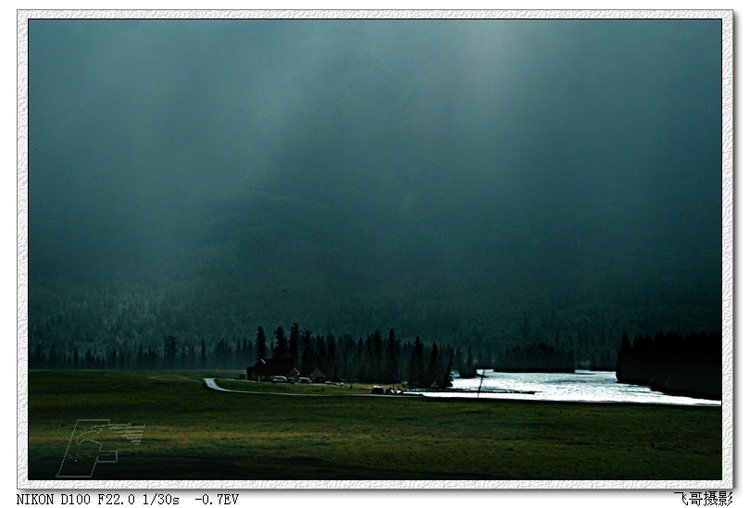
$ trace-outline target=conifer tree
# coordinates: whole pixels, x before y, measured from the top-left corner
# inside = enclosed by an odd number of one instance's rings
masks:
[[[416,337],[411,356],[410,363],[411,369],[409,378],[410,384],[414,384],[417,386],[424,386],[425,382],[424,361],[424,356],[423,345],[419,337]]]
[[[296,323],[294,323],[291,328],[289,342],[289,357],[293,362],[296,367],[298,363],[299,351],[299,325]]]
[[[266,340],[265,335],[263,328],[260,325],[258,328],[256,340],[256,353],[258,360],[265,359],[267,354]]]
[[[443,370],[442,375],[438,383],[440,388],[446,388],[452,386],[452,364],[454,356],[454,352],[452,348],[448,352],[448,357],[447,361],[443,365]]]
[[[276,343],[273,354],[273,358],[278,359],[284,359],[288,358],[289,353],[288,348],[288,341],[282,326],[279,326],[274,332]]]
[[[437,384],[439,376],[439,350],[437,344],[433,342],[428,365],[426,381],[427,381],[428,385]]]
[[[300,367],[302,374],[306,376],[314,370],[315,366],[315,355],[311,338],[311,333],[309,330],[305,330],[302,337],[302,355]]]
[[[338,360],[336,348],[336,343],[333,334],[329,332],[326,339],[326,356],[328,360],[325,371],[327,376],[333,380],[337,380],[339,378],[338,367]]]
[[[178,339],[173,336],[167,336],[164,340],[164,364],[166,369],[172,369],[176,367],[176,363],[178,347]]]
[[[395,330],[391,327],[389,334],[386,350],[385,369],[385,377],[388,382],[394,382],[398,381],[398,354],[395,336]]]

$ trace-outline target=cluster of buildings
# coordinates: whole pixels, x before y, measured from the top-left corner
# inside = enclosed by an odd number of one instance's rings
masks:
[[[247,366],[247,379],[255,381],[273,381],[278,378],[283,377],[290,381],[299,382],[301,377],[301,373],[294,365],[293,359],[259,359],[254,366]],[[302,378],[307,379],[314,383],[326,383],[326,374],[317,367],[315,369]]]

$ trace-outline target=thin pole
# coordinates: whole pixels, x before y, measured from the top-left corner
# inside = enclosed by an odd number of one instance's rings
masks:
[[[483,369],[482,374],[480,380],[480,385],[479,385],[477,398],[479,398],[483,381],[485,372],[485,369]]]

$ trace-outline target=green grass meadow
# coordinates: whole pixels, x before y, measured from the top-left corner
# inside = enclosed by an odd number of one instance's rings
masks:
[[[433,398],[396,396],[352,397],[349,393],[366,393],[366,389],[325,387],[327,397],[288,396],[269,393],[228,393],[209,390],[200,378],[218,373],[212,372],[31,371],[29,378],[29,480],[55,480],[77,419],[108,419],[113,423],[146,424],[140,446],[123,439],[117,445],[118,463],[96,465],[94,480],[483,480],[721,480],[721,408],[622,404],[592,404]],[[287,386],[224,380],[219,385],[235,390],[255,384],[255,389],[294,389]],[[305,386],[299,390],[318,390],[319,386]]]

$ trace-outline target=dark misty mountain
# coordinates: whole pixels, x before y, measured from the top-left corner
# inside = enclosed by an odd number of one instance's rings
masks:
[[[252,337],[259,324],[270,330],[296,323],[317,333],[350,333],[356,336],[395,327],[401,337],[490,348],[545,341],[582,351],[618,347],[623,327],[633,335],[661,330],[721,330],[721,26],[719,20],[230,20],[31,20],[29,27],[29,316],[31,344],[56,345],[57,350],[158,345],[169,334],[187,345]]]

